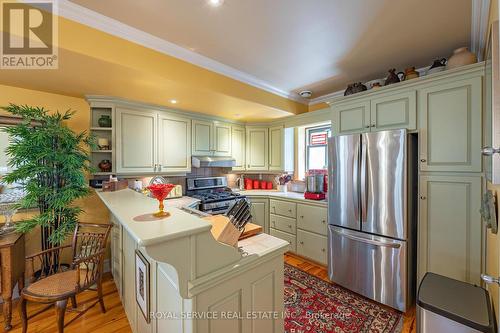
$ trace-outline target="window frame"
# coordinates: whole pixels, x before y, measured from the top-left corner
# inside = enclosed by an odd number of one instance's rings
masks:
[[[305,130],[306,141],[305,144],[305,173],[306,173],[310,170],[309,165],[309,152],[310,148],[315,147],[325,147],[325,160],[328,164],[328,141],[326,144],[322,145],[311,145],[310,142],[310,138],[312,134],[319,132],[326,132],[327,134],[327,142],[329,137],[331,137],[331,125],[318,125],[320,126],[306,127]]]

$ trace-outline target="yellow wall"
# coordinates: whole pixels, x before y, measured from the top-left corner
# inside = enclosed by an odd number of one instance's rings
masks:
[[[500,256],[499,258],[500,250],[500,238],[498,234],[494,235],[488,230],[486,238],[486,274],[496,277],[500,276],[499,266]],[[486,288],[490,291],[495,309],[497,322],[500,317],[500,306],[499,302],[500,296],[500,291],[497,285],[490,285]],[[499,19],[499,0],[491,0],[490,17],[489,24]],[[500,185],[495,185],[487,184],[487,188],[495,192],[497,196],[497,199],[500,198]],[[500,217],[500,211],[497,211],[497,217]]]
[[[89,106],[84,99],[48,93],[8,86],[0,85],[0,106],[4,106],[9,103],[20,104],[24,104],[36,106],[42,106],[52,111],[58,110],[63,111],[70,109],[77,111],[73,118],[67,123],[69,127],[78,132],[89,129],[90,120],[89,122],[90,113]],[[81,219],[82,222],[105,223],[109,223],[109,214],[107,209],[95,194],[92,195],[77,202],[77,205],[83,208],[85,212]],[[33,232],[26,236],[26,253],[30,254],[39,250],[40,246],[39,232]],[[15,220],[26,218],[35,212],[24,212],[15,216]]]

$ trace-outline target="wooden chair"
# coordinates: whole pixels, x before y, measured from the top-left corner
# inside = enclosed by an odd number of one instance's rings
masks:
[[[94,305],[99,301],[102,313],[106,311],[103,299],[102,286],[102,278],[103,264],[107,242],[111,226],[107,224],[102,225],[96,224],[78,223],[75,229],[71,245],[60,246],[26,257],[28,261],[28,272],[31,276],[31,284],[21,291],[20,306],[20,312],[23,333],[27,332],[28,321],[27,312],[27,301],[40,303],[55,304],[55,309],[57,320],[58,332],[62,333],[64,329],[64,317],[68,299],[71,299],[72,307],[77,308],[76,294],[89,288],[95,284],[97,287],[98,299]],[[69,265],[62,262],[65,249],[71,249],[71,257]]]

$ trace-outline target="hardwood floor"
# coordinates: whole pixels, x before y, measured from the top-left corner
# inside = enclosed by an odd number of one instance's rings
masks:
[[[94,305],[96,298],[96,291],[86,291],[78,295],[78,308],[76,312],[72,310],[67,310],[65,318],[66,327],[65,333],[111,333],[115,332],[126,333],[131,332],[130,327],[116,289],[112,276],[108,273],[104,277],[103,287],[104,291],[104,300],[107,311],[104,315],[101,313],[98,304]],[[28,327],[28,332],[47,333],[52,333],[57,331],[56,322],[53,309],[50,309],[30,319]],[[285,262],[321,279],[328,281],[327,272],[326,268],[298,256],[291,254],[285,254]],[[404,314],[403,333],[415,333],[415,309],[413,309]],[[13,305],[12,333],[21,333],[20,319],[18,313],[18,305],[15,301]],[[28,313],[30,317],[44,308],[43,305],[28,303]],[[3,329],[3,318],[1,325]]]
[[[78,307],[76,311],[68,309],[65,315],[65,333],[111,333],[115,332],[126,333],[132,332],[121,303],[111,274],[107,273],[104,277],[103,288],[104,296],[104,300],[107,312],[103,315],[98,304],[93,305],[97,299],[97,292],[93,291],[87,291],[83,292],[77,296]],[[52,333],[57,332],[56,320],[54,309],[48,309],[29,320],[28,329],[28,333]],[[13,303],[13,316],[12,323],[13,329],[8,332],[17,333],[22,332],[18,310],[18,301]],[[28,303],[28,315],[31,316],[46,307],[40,304]],[[0,329],[3,330],[3,317]]]

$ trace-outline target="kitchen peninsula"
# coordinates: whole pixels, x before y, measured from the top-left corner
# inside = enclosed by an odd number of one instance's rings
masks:
[[[240,241],[237,249],[218,242],[211,236],[211,223],[166,203],[166,210],[172,215],[164,220],[149,222],[135,222],[133,217],[157,211],[157,201],[129,189],[114,192],[96,192],[111,212],[114,225],[112,237],[112,272],[129,321],[133,331],[139,333],[182,332],[283,332],[283,290],[284,272],[283,255],[288,249],[288,242],[263,233]],[[136,250],[146,259],[150,268],[149,278],[145,283],[149,288],[149,311],[144,316],[136,300],[136,274],[135,262]]]

